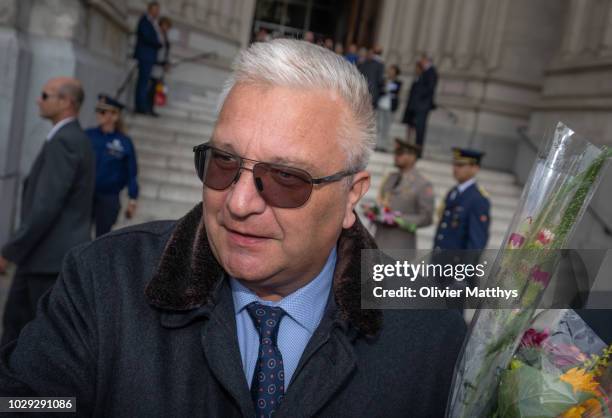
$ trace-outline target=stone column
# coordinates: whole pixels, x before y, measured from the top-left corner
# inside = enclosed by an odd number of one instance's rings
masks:
[[[455,60],[457,68],[462,69],[467,69],[472,62],[477,41],[476,37],[478,33],[478,29],[482,14],[483,5],[481,0],[461,0],[462,6],[459,11],[460,16],[457,28],[457,37],[455,47]]]
[[[429,55],[437,62],[441,56],[442,39],[448,25],[449,11],[451,3],[446,0],[428,0],[426,4],[426,11],[424,14],[424,26],[422,32],[423,36],[419,41],[419,52],[425,53]]]
[[[394,39],[393,47],[399,52],[400,62],[398,62],[404,71],[410,73],[414,70],[412,69],[417,54],[416,47],[417,35],[421,29],[422,14],[424,0],[402,0],[400,11],[401,19],[399,20],[400,24],[397,29],[399,36]]]
[[[382,47],[386,57],[389,58],[392,50],[392,40],[394,32],[398,28],[395,25],[395,18],[398,13],[398,0],[387,0],[383,2],[383,7],[378,26],[379,30],[378,31],[376,43]]]
[[[240,42],[241,47],[246,47],[249,43],[251,35],[251,27],[255,12],[256,0],[241,0],[242,5],[239,9],[238,14],[240,29],[238,38]]]
[[[602,38],[601,44],[601,48],[598,53],[602,56],[612,56],[612,6],[608,5],[609,9],[606,18],[604,26],[604,32]]]
[[[0,230],[0,247],[4,244],[10,235],[17,207],[18,187],[20,183],[19,170],[19,163],[21,155],[20,139],[23,134],[23,125],[24,103],[23,96],[19,94],[27,82],[28,65],[27,56],[24,52],[24,42],[16,29],[18,11],[17,0],[8,0],[0,3],[0,167]]]
[[[561,54],[563,58],[567,58],[579,54],[584,42],[584,24],[590,2],[589,0],[570,0],[570,4],[567,16],[561,50]]]

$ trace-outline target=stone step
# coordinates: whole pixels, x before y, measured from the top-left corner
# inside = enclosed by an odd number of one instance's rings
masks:
[[[201,200],[202,190],[203,189],[194,187],[169,183],[160,183],[141,178],[143,179],[139,179],[140,190],[140,194],[142,197],[164,201],[187,203],[194,204]]]
[[[177,147],[178,151],[180,147],[184,148],[185,155],[189,155],[191,153],[194,146],[207,142],[201,135],[181,134],[148,130],[144,130],[141,128],[136,128],[129,131],[136,147],[143,145],[151,147],[157,147],[160,153],[166,152],[166,147]]]
[[[478,185],[485,190],[492,200],[499,199],[508,199],[514,201],[519,199],[522,191],[520,188],[513,186],[497,184],[489,180],[485,177],[479,174],[477,177]],[[427,173],[426,171],[420,171],[434,186],[435,192],[445,194],[457,184],[453,177],[449,174],[445,175]],[[378,188],[381,184],[382,180],[387,177],[387,172],[383,173],[374,171],[370,171],[372,175],[372,185]],[[393,169],[389,169],[388,172],[394,171]]]
[[[448,175],[452,174],[452,166],[450,156],[446,159],[439,160],[427,159],[422,159],[417,162],[417,167],[424,172],[428,172],[432,173],[436,172],[441,174]],[[509,173],[496,171],[488,169],[481,169],[479,175],[498,183],[515,185],[516,181],[515,176]],[[369,166],[374,166],[393,167],[394,159],[392,154],[379,152],[375,152],[371,155]]]
[[[157,199],[152,199],[141,195],[138,202],[138,207],[135,216],[131,219],[127,219],[122,212],[114,229],[116,229],[131,225],[160,220],[176,220],[181,218],[192,209],[195,204],[171,201],[165,201]],[[125,207],[126,203],[124,201],[122,207]]]
[[[202,189],[202,183],[196,174],[195,170],[188,171],[178,170],[171,170],[144,165],[139,168],[139,178],[160,184],[171,184],[175,185],[193,187],[197,189]]]
[[[184,120],[164,117],[156,118],[140,115],[132,115],[125,121],[129,129],[128,132],[134,129],[171,134],[171,133],[192,135],[199,136],[207,140],[212,131],[213,125],[207,122],[200,122],[192,121],[188,122]]]
[[[188,100],[191,103],[202,105],[209,105],[216,106],[218,102],[219,97],[219,93],[211,93],[204,96],[202,95],[191,95]]]
[[[184,119],[200,122],[214,123],[216,120],[216,110],[207,108],[197,107],[188,103],[175,102],[166,106],[156,108],[156,110],[162,117]]]

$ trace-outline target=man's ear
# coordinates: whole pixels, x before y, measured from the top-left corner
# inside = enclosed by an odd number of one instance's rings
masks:
[[[343,228],[347,229],[353,226],[356,219],[354,211],[355,207],[368,190],[371,182],[371,177],[369,172],[365,171],[361,171],[353,175],[348,195],[343,222]]]

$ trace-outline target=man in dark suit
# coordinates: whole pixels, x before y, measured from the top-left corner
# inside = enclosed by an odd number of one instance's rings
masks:
[[[354,209],[369,187],[370,175],[365,169],[375,128],[366,82],[353,65],[333,52],[303,41],[278,39],[268,42],[256,42],[239,54],[210,142],[194,147],[196,174],[203,181],[202,202],[177,222],[155,222],[114,232],[72,251],[53,291],[43,297],[38,317],[23,331],[18,341],[0,350],[0,395],[74,396],[81,416],[142,416],[269,417],[370,417],[443,417],[454,365],[464,337],[465,324],[456,312],[429,310],[393,310],[361,309],[361,249],[376,249],[375,241],[359,221]],[[365,276],[372,270],[363,266]]]
[[[135,112],[155,116],[152,105],[148,97],[149,85],[151,81],[151,74],[154,66],[158,60],[158,51],[162,46],[161,37],[157,21],[160,10],[159,2],[153,1],[148,4],[147,13],[142,15],[137,26],[137,37],[136,46],[134,52],[134,57],[138,62],[138,78],[135,95]]]
[[[384,89],[384,84],[385,68],[381,58],[382,51],[379,47],[378,49],[370,49],[365,61],[357,65],[358,70],[363,74],[367,81],[368,85],[368,89],[372,98],[372,106],[376,110],[378,101]]]
[[[9,240],[2,248],[0,259],[0,272],[4,271],[9,260],[18,266],[10,289],[3,320],[4,330],[2,344],[15,339],[24,325],[34,317],[37,301],[54,283],[60,270],[63,257],[71,247],[89,240],[93,197],[95,160],[90,142],[82,130],[76,118],[84,97],[80,81],[71,78],[61,77],[52,79],[46,83],[38,100],[40,116],[51,121],[53,126],[25,181],[21,209],[21,224]]]
[[[429,57],[423,56],[416,64],[415,77],[410,90],[408,100],[402,121],[402,123],[407,124],[406,140],[410,142],[412,130],[416,131],[416,143],[420,148],[420,157],[424,149],[425,135],[428,115],[431,110],[435,109],[434,97],[438,79],[438,74]]]

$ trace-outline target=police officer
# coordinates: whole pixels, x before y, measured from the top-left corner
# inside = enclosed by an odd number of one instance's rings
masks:
[[[488,242],[490,218],[490,204],[487,193],[477,185],[475,177],[480,168],[480,163],[484,153],[475,150],[458,148],[453,148],[453,175],[458,184],[449,191],[440,210],[440,219],[434,241],[434,249],[449,250],[483,250]]]
[[[390,174],[383,182],[378,198],[380,206],[386,206],[392,211],[397,211],[401,213],[398,225],[392,226],[384,224],[378,224],[375,236],[379,248],[398,249],[416,249],[416,228],[427,226],[432,223],[434,203],[434,196],[432,184],[415,167],[419,150],[418,146],[396,138],[394,165],[400,170]]]
[[[99,94],[96,109],[96,118],[98,127],[85,130],[91,140],[96,156],[96,181],[93,210],[93,220],[96,230],[96,237],[109,232],[116,221],[120,210],[119,194],[123,188],[128,187],[129,202],[125,214],[128,219],[134,215],[137,207],[138,190],[136,153],[131,139],[125,135],[120,113],[124,105],[107,95]]]

